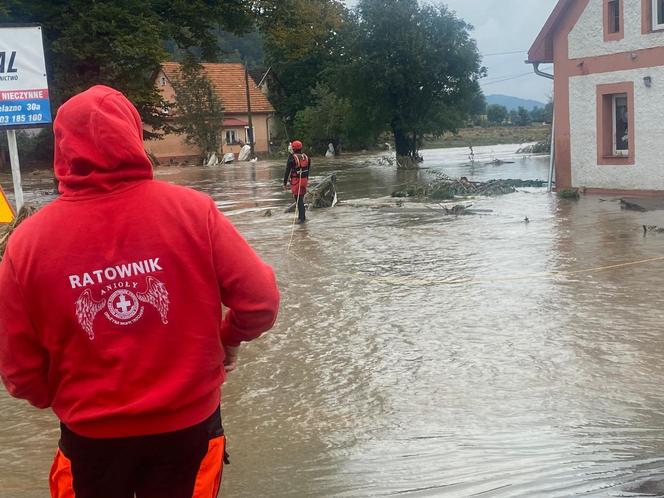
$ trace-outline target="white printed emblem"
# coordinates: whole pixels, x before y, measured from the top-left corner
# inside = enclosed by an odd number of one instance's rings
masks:
[[[90,340],[95,339],[94,328],[94,320],[99,313],[106,308],[103,314],[112,324],[124,326],[133,324],[140,320],[144,313],[145,309],[141,303],[150,304],[158,311],[163,324],[168,324],[169,295],[165,285],[161,281],[149,275],[146,279],[146,289],[143,293],[135,291],[139,284],[132,282],[119,282],[107,285],[102,291],[102,299],[98,301],[93,298],[91,289],[86,289],[76,301],[76,316],[81,326],[88,335]]]
[[[135,317],[139,308],[139,302],[137,296],[130,291],[122,289],[114,292],[109,298],[107,304],[108,310],[112,316],[121,321],[128,321]]]

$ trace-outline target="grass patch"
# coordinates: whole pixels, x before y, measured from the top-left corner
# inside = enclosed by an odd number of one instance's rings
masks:
[[[480,128],[482,127],[461,129],[455,134],[449,133],[439,137],[433,137],[425,138],[423,148],[445,148],[510,144],[520,144],[534,142],[543,142],[550,139],[551,127],[540,125],[532,125],[521,127],[494,127]]]

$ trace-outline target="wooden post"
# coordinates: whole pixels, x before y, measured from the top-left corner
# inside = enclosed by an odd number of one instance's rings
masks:
[[[247,66],[247,61],[245,61],[245,80],[246,94],[248,115],[249,138],[251,150],[251,159],[255,159],[255,139],[254,134],[252,114],[250,93],[249,84],[249,76]]]

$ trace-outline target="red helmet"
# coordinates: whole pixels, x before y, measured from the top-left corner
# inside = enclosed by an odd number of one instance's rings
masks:
[[[294,141],[293,141],[291,145],[293,150],[296,151],[301,151],[303,147],[302,141],[296,140]]]

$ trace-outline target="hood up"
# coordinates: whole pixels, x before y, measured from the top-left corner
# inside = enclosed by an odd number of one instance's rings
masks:
[[[152,179],[153,175],[152,165],[143,147],[143,131],[141,119],[136,109],[122,93],[109,87],[97,85],[73,97],[60,107],[54,123],[55,143],[54,169],[61,193],[66,196],[78,196],[109,192],[138,181]]]

